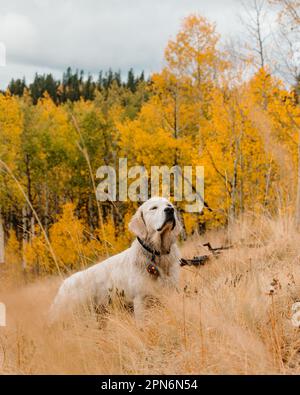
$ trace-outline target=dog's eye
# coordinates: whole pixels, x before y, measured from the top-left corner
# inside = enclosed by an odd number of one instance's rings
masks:
[[[150,210],[155,210],[159,207],[156,206],[152,206],[154,207],[150,208]]]

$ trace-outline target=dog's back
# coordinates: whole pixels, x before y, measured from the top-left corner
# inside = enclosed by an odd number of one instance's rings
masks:
[[[132,277],[132,268],[129,267],[132,260],[128,259],[130,254],[130,248],[117,255],[111,257],[101,262],[86,269],[76,273],[65,279],[61,285],[50,309],[50,321],[56,321],[60,315],[70,313],[77,307],[84,305],[95,304],[99,306],[107,304],[109,299],[109,294],[116,288],[123,289],[128,289],[128,276]]]

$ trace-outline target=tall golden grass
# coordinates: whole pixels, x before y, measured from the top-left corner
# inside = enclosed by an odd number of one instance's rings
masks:
[[[273,373],[288,374],[300,373],[300,332],[291,322],[293,304],[300,299],[300,234],[295,230],[292,219],[288,215],[275,219],[264,217],[254,218],[247,215],[228,230],[211,232],[202,237],[196,236],[181,246],[183,256],[201,255],[206,253],[201,245],[205,240],[217,245],[231,243],[234,247],[201,268],[182,268],[180,292],[172,294],[160,294],[161,304],[148,311],[145,325],[142,330],[137,327],[131,313],[117,306],[111,309],[104,321],[99,321],[95,315],[87,312],[66,322],[50,327],[47,322],[47,311],[61,279],[57,278],[42,279],[26,285],[1,285],[0,300],[7,305],[7,326],[0,329],[0,373],[43,374],[258,374],[269,374]]]

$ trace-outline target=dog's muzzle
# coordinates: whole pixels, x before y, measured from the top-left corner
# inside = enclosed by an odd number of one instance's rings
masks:
[[[174,219],[175,219],[174,214],[174,208],[172,207],[166,207],[164,211],[166,216],[166,220],[170,221]]]
[[[163,229],[167,224],[172,223],[172,230],[173,230],[176,224],[175,213],[175,211],[173,207],[168,207],[164,209],[165,215],[165,219],[163,225],[157,230],[159,231],[163,230]]]

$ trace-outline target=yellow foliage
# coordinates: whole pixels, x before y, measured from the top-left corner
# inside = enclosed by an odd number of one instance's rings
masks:
[[[21,259],[20,252],[20,244],[18,240],[17,239],[15,231],[11,229],[9,232],[8,239],[6,244],[5,253],[5,261],[10,265],[16,265],[20,264],[20,257]]]
[[[35,209],[49,227],[49,238],[60,268],[67,271],[82,268],[109,254],[113,254],[127,247],[132,237],[127,230],[127,224],[136,207],[130,202],[118,203],[117,208],[105,203],[98,207],[95,201],[93,176],[100,165],[111,165],[117,168],[119,157],[127,158],[128,166],[145,165],[149,175],[151,166],[205,166],[205,201],[210,209],[204,208],[203,213],[183,214],[186,230],[189,235],[203,223],[207,229],[226,225],[235,218],[249,211],[259,214],[266,211],[270,214],[295,207],[299,154],[300,106],[296,90],[290,90],[266,68],[261,68],[251,76],[244,74],[241,66],[228,63],[228,55],[218,49],[219,38],[214,25],[201,16],[191,15],[184,20],[181,28],[174,40],[170,40],[165,51],[165,67],[159,72],[152,75],[149,83],[145,81],[133,92],[114,81],[106,91],[97,92],[94,101],[80,101],[56,105],[47,93],[34,107],[27,93],[22,99],[0,94],[0,156],[16,174]],[[24,247],[24,256],[29,270],[49,272],[56,270],[43,235],[37,228],[34,236]],[[23,225],[24,198],[10,178],[2,172],[0,176],[0,205],[7,219],[12,212],[19,222],[18,226]],[[10,255],[18,247],[15,236],[11,233],[8,248]],[[98,220],[99,210],[103,218],[103,227]],[[76,200],[77,204],[61,204],[69,200]],[[30,233],[30,219],[25,233]],[[177,205],[183,209],[184,202]]]
[[[60,268],[64,271],[77,270],[84,268],[93,264],[105,256],[106,249],[104,245],[108,246],[109,253],[116,253],[125,248],[129,241],[130,237],[128,231],[122,232],[122,236],[118,235],[112,219],[109,219],[104,223],[103,230],[97,229],[92,236],[88,231],[83,221],[79,219],[74,215],[75,205],[72,203],[66,203],[63,207],[62,213],[57,221],[50,227],[49,234],[49,239]],[[24,255],[26,262],[27,270],[32,270],[40,272],[55,272],[56,268],[43,235],[36,228],[36,235],[32,238],[31,242],[26,244],[24,250]],[[11,244],[15,240],[12,237]]]
[[[198,221],[198,217],[194,214],[186,213],[183,214],[183,219],[185,226],[186,234],[188,235],[192,235],[192,234],[197,228]]]
[[[21,135],[23,123],[23,118],[16,98],[9,95],[0,94],[0,158],[7,163],[12,170],[14,169],[15,165],[15,161],[18,156],[21,139]]]

